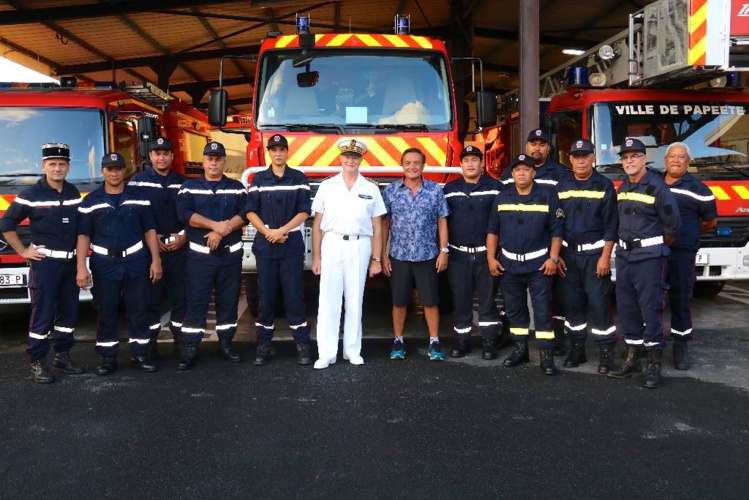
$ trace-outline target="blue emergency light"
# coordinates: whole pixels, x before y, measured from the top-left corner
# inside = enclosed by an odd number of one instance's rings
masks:
[[[588,67],[574,67],[570,69],[568,76],[568,85],[572,87],[585,87],[589,86]]]
[[[729,227],[716,227],[715,232],[717,236],[730,236],[732,233],[732,229]]]
[[[395,19],[395,23],[394,30],[396,35],[410,35],[410,15],[400,15],[396,14]]]
[[[310,18],[309,14],[301,14],[303,15],[296,14],[296,32],[298,35],[305,34],[310,34]]]

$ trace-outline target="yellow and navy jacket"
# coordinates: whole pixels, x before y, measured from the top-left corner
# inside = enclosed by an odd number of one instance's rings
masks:
[[[128,184],[141,189],[146,198],[150,201],[152,214],[155,220],[157,234],[167,237],[171,234],[176,234],[184,229],[184,225],[179,219],[177,211],[177,195],[183,182],[187,179],[184,175],[170,170],[166,176],[161,176],[154,168],[150,168],[145,171],[136,173]]]
[[[675,195],[679,208],[682,224],[678,237],[670,246],[670,248],[697,252],[700,247],[700,241],[701,231],[700,222],[714,219],[718,217],[715,196],[709,188],[689,173],[685,173],[683,177],[669,186],[670,191]]]
[[[546,186],[551,187],[558,190],[558,184],[563,180],[571,175],[569,170],[559,163],[549,157],[544,164],[535,168],[534,182]],[[514,184],[514,180],[512,177],[512,168],[507,168],[503,173],[500,179],[502,183],[506,186]]]
[[[447,218],[448,226],[449,243],[456,246],[473,247],[485,246],[488,225],[492,210],[494,200],[502,188],[502,183],[486,175],[482,175],[476,183],[468,183],[462,177],[446,184],[443,189],[450,213]]]

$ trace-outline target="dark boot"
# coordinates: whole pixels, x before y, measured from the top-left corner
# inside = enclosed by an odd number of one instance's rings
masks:
[[[581,342],[573,342],[570,349],[567,357],[563,365],[565,367],[577,367],[587,361],[585,350],[585,345]]]
[[[612,347],[608,347],[599,349],[599,360],[598,373],[602,374],[606,374],[610,372],[613,367],[615,349],[612,345]]]
[[[675,341],[673,344],[673,359],[674,367],[678,370],[688,370],[690,367],[688,352],[688,343],[681,341]]]
[[[636,345],[627,344],[625,359],[619,370],[607,373],[608,377],[620,379],[623,378],[627,378],[632,376],[636,373],[642,372],[642,367],[640,359],[640,350]]]
[[[149,345],[148,343],[149,352],[148,357],[152,360],[157,360],[160,358],[158,350],[158,344],[157,339],[158,335],[150,336]]]
[[[554,350],[550,349],[541,349],[540,352],[540,366],[543,373],[548,376],[554,376],[557,372],[554,361]]]
[[[515,367],[521,364],[529,362],[528,343],[527,339],[520,340],[515,340],[515,348],[509,357],[504,360],[503,364],[507,367]]]
[[[219,345],[220,349],[223,355],[229,362],[234,363],[238,363],[242,361],[240,355],[232,348],[232,339],[219,339]]]
[[[661,357],[663,349],[659,348],[654,348],[648,352],[648,362],[644,386],[647,388],[658,388],[661,384]]]
[[[483,339],[482,359],[487,360],[493,360],[497,358],[497,353],[495,347],[495,339]]]
[[[145,354],[136,354],[131,357],[131,364],[136,367],[141,369],[147,372],[154,372],[158,370],[158,368],[154,361],[148,356]]]
[[[563,356],[567,354],[566,338],[566,334],[564,325],[564,321],[558,319],[554,319],[553,322],[554,335],[554,339],[556,343],[556,347],[554,349],[554,356]]]
[[[450,357],[457,358],[462,358],[467,354],[471,352],[471,348],[470,344],[471,334],[458,334],[450,354]]]
[[[189,370],[194,364],[198,356],[198,344],[192,343],[183,343],[182,355],[178,367],[179,370]]]
[[[258,366],[266,364],[271,358],[271,341],[264,341],[257,344],[256,355],[254,365],[258,365]]]
[[[40,359],[30,363],[31,372],[33,381],[40,384],[48,384],[54,382],[55,378],[49,370],[45,359]]]
[[[311,349],[310,344],[297,344],[298,364],[306,366],[312,364]]]
[[[61,371],[61,372],[69,374],[81,374],[85,372],[85,370],[73,361],[70,356],[69,351],[62,352],[57,352],[54,357],[53,362],[53,366]]]
[[[103,356],[101,364],[97,368],[97,375],[104,376],[110,375],[113,372],[118,368],[116,357],[112,356]]]

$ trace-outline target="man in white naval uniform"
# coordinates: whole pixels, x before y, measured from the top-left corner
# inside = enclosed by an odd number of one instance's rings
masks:
[[[342,298],[345,297],[345,313],[343,343],[343,357],[354,365],[364,364],[361,355],[362,328],[361,324],[363,291],[368,269],[370,278],[381,272],[381,217],[386,211],[378,186],[361,175],[358,170],[367,146],[354,139],[339,141],[341,173],[322,182],[312,203],[314,218],[312,233],[313,245],[313,273],[321,276],[317,329],[318,359],[314,365],[314,369],[323,369],[335,362],[337,357]]]

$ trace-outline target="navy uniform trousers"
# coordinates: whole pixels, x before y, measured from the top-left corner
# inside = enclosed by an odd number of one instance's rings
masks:
[[[628,261],[617,255],[616,262],[616,298],[618,315],[624,334],[625,342],[629,345],[643,346],[646,350],[665,347],[665,339],[663,334],[662,315],[665,304],[667,286],[665,280],[667,257],[657,257],[634,262]]]
[[[472,329],[473,319],[473,299],[475,291],[478,303],[478,321],[482,339],[487,340],[495,340],[498,336],[500,319],[495,300],[498,289],[498,280],[490,274],[487,260],[486,251],[474,253],[465,253],[452,248],[450,262],[447,270],[449,282],[453,295],[455,322],[454,329],[456,334],[469,335]]]
[[[74,331],[78,316],[79,290],[76,283],[76,260],[57,260],[48,257],[39,261],[31,261],[29,290],[31,295],[31,315],[28,345],[26,351],[31,362],[44,358],[49,352],[49,337],[52,337],[53,347],[56,352],[67,352],[74,346]]]
[[[667,280],[669,287],[669,304],[671,311],[671,336],[674,340],[689,341],[693,339],[690,302],[692,297],[695,278],[695,265],[696,251],[671,248],[671,254],[668,259]]]
[[[96,352],[102,356],[109,357],[116,357],[119,347],[119,312],[120,300],[124,301],[126,313],[126,321],[129,338],[129,345],[132,355],[148,354],[149,331],[146,311],[147,307],[148,286],[150,282],[148,275],[144,276],[133,277],[126,275],[121,279],[107,279],[97,276],[97,272],[93,270],[92,280],[93,282],[92,293],[94,300],[93,304],[98,313],[98,320],[96,346]]]
[[[151,338],[157,337],[161,329],[161,311],[160,307],[163,294],[166,289],[170,307],[170,329],[175,340],[180,339],[180,331],[187,307],[186,278],[187,244],[175,252],[160,252],[163,274],[162,279],[156,283],[149,283],[147,314]]]
[[[303,284],[304,254],[281,258],[264,258],[256,257],[258,273],[258,285],[260,298],[258,319],[256,323],[258,339],[262,342],[269,342],[273,339],[275,309],[279,288],[283,297],[286,316],[294,338],[295,342],[299,344],[310,344],[310,328],[307,323],[303,298]]]
[[[539,349],[554,349],[556,344],[552,327],[551,302],[552,278],[539,271],[521,274],[506,272],[500,276],[501,287],[504,297],[505,310],[510,323],[510,331],[514,340],[527,339],[529,335],[530,317],[527,298],[529,293],[533,310],[537,344]]]

